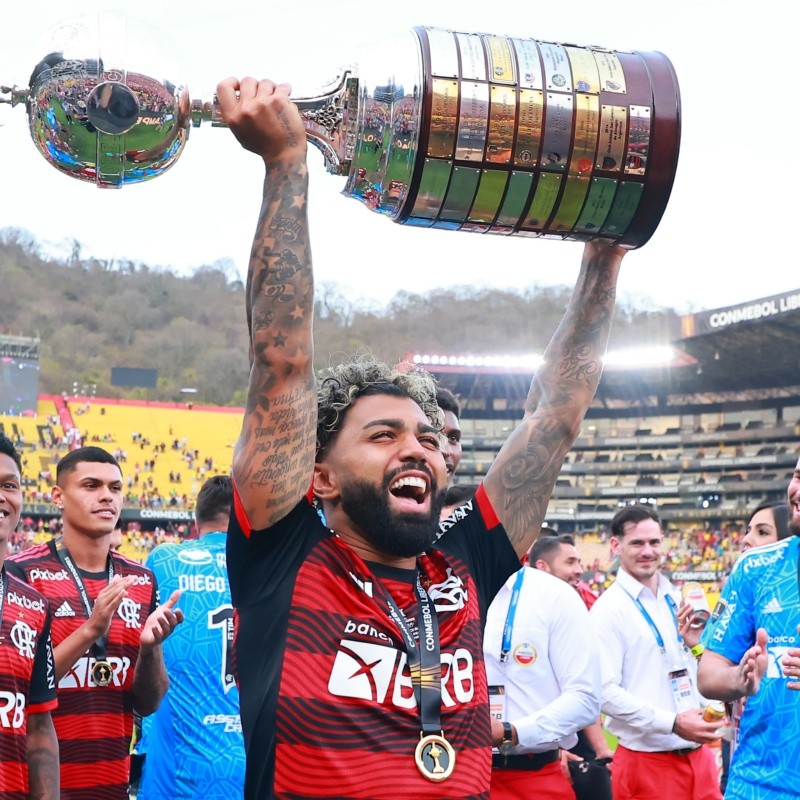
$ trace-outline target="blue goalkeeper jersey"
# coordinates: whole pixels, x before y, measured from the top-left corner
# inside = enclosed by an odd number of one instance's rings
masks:
[[[147,566],[156,574],[161,595],[164,600],[177,588],[183,591],[178,605],[186,618],[162,645],[170,687],[157,712],[144,719],[141,749],[146,756],[137,800],[234,800],[243,796],[245,756],[239,709],[239,692],[234,680],[232,663],[234,622],[226,565],[226,533],[217,532],[177,545],[165,544],[156,548],[147,559]]]
[[[764,627],[768,635],[768,666],[757,693],[746,700],[741,722],[739,743],[734,755],[725,795],[726,800],[795,800],[800,798],[800,693],[786,688],[787,679],[783,675],[781,660],[789,648],[800,647],[800,603],[798,559],[800,552],[800,538],[793,536],[782,541],[750,550],[738,559],[725,586],[710,623],[703,634],[702,645],[736,664],[755,641],[757,628]]]

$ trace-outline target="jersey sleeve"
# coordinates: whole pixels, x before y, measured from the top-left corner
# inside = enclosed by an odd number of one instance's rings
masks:
[[[753,580],[747,578],[743,564],[747,564],[747,559],[740,559],[735,566],[724,588],[701,639],[701,644],[708,649],[723,656],[733,662],[738,662],[743,654],[755,641],[756,631],[755,613],[756,607],[753,596]]]
[[[461,508],[455,518],[445,521],[440,528],[441,534],[437,543],[443,550],[458,556],[467,563],[474,578],[481,598],[481,606],[484,612],[509,576],[521,568],[520,561],[510,542],[507,535],[481,483],[472,501]]]
[[[41,713],[49,711],[55,708],[57,704],[54,662],[50,626],[49,610],[41,632],[39,634],[31,679],[29,699],[29,713]]]
[[[310,499],[310,494],[300,500],[294,508],[280,521],[267,529],[255,530],[251,529],[234,484],[234,501],[232,506],[226,545],[226,560],[231,594],[234,606],[256,601],[260,595],[269,593],[269,588],[264,584],[266,580],[278,579],[295,573],[317,541],[330,534]]]

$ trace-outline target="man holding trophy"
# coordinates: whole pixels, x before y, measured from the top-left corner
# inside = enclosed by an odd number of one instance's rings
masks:
[[[440,445],[442,422],[431,377],[417,369],[392,369],[365,357],[333,368],[316,380],[313,371],[313,280],[306,210],[307,179],[305,130],[287,84],[231,78],[217,86],[220,111],[242,146],[263,158],[266,169],[263,203],[251,253],[246,299],[251,369],[246,410],[233,464],[235,494],[228,541],[228,568],[237,621],[236,654],[247,757],[246,798],[465,798],[488,797],[493,743],[482,649],[483,622],[491,599],[520,562],[541,525],[553,485],[598,384],[614,306],[615,286],[624,248],[596,241],[587,244],[573,298],[532,382],[523,419],[502,448],[476,494],[474,511],[445,529],[437,522],[448,477]]]

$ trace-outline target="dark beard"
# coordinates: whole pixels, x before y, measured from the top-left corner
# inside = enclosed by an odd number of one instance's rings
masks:
[[[400,558],[409,558],[424,552],[433,542],[438,529],[439,518],[444,499],[444,492],[439,491],[435,481],[431,476],[431,508],[429,514],[393,513],[387,503],[388,487],[400,471],[398,470],[385,478],[380,488],[365,481],[356,480],[343,484],[341,496],[342,509],[368,542],[380,553]]]
[[[791,535],[800,536],[800,520],[796,520],[791,516],[788,523],[788,529]],[[789,512],[791,515],[791,506]]]

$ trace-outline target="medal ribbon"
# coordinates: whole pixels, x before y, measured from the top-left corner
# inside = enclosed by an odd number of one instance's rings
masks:
[[[76,566],[63,542],[63,538],[59,537],[55,543],[56,552],[59,559],[71,576],[77,588],[87,619],[91,616],[93,607],[84,583]],[[106,657],[106,648],[109,636],[107,632],[97,640],[91,648],[96,661],[104,661]],[[109,551],[108,560],[108,584],[113,579],[115,572],[112,558]]]
[[[382,584],[378,583],[388,607],[389,615],[401,633],[405,642],[414,693],[420,713],[421,730],[423,735],[442,734],[440,710],[441,706],[441,659],[438,621],[433,603],[422,585],[419,568],[416,575],[415,591],[418,603],[418,618],[419,642],[415,639],[411,626],[394,600]]]

